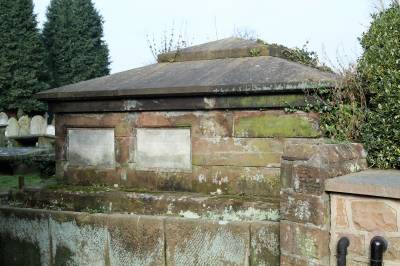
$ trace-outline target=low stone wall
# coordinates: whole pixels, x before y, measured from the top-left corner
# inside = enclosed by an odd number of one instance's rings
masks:
[[[147,216],[115,214],[111,215],[25,209],[0,208],[0,265],[20,265],[279,265],[279,223],[269,222],[233,222]]]
[[[365,152],[361,144],[310,144],[304,143],[287,146],[282,157],[281,176],[281,199],[280,203],[281,213],[280,229],[281,251],[281,265],[329,265],[330,255],[329,243],[330,235],[330,204],[329,197],[325,190],[325,180],[338,176],[362,170],[367,167]]]
[[[331,248],[331,265],[335,265],[336,257],[336,246],[340,238],[344,236],[348,237],[350,241],[350,245],[348,251],[348,261],[349,265],[369,265],[370,249],[370,242],[373,237],[377,235],[383,236],[388,242],[388,249],[384,255],[384,265],[400,265],[400,200],[387,199],[364,196],[355,196],[340,194],[331,194],[332,208]]]
[[[334,265],[336,260],[335,255],[338,242],[341,237],[347,237],[350,241],[347,259],[349,265],[370,265],[370,243],[372,238],[376,236],[380,236],[385,238],[388,244],[388,249],[384,254],[383,259],[384,265],[400,265],[400,171],[396,170],[377,170],[369,169],[369,170],[332,179],[326,182],[326,190],[330,192],[331,202],[331,237],[330,241],[331,259],[331,265]]]

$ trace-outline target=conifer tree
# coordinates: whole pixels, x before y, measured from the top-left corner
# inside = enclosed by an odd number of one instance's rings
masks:
[[[44,26],[43,35],[45,45],[48,51],[48,63],[51,75],[51,86],[56,87],[109,74],[109,64],[108,48],[103,38],[102,18],[90,0],[52,0],[47,12],[47,21]]]
[[[48,88],[46,75],[45,52],[44,48],[37,26],[36,16],[33,13],[33,5],[32,0],[0,0],[0,110],[15,110],[20,108],[28,112],[45,110],[45,105],[32,97],[32,95],[40,91]]]

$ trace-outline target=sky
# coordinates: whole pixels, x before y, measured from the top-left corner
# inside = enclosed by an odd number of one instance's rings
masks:
[[[276,43],[291,47],[302,47],[307,41],[309,49],[317,52],[321,61],[334,66],[355,62],[362,52],[358,39],[368,28],[370,21],[370,14],[376,11],[381,6],[378,0],[233,0],[148,0],[144,1],[136,0],[92,0],[104,20],[104,37],[110,49],[111,65],[111,72],[114,73],[154,63],[155,59],[150,50],[148,40],[154,39],[158,45],[161,41],[162,37],[165,33],[170,34],[172,29],[175,35],[182,34],[189,43],[193,45],[233,36],[236,32],[246,32],[269,43]],[[35,10],[40,28],[45,20],[45,13],[50,0],[34,0]]]

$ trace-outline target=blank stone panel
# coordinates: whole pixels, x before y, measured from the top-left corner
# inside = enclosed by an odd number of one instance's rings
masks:
[[[144,128],[140,129],[137,129],[137,141],[135,155],[136,168],[139,170],[155,170],[178,171],[190,171],[192,166],[191,159],[191,144],[190,129],[153,129]]]
[[[114,129],[68,129],[68,161],[70,165],[79,166],[94,166],[106,168],[110,168],[114,167],[115,163],[114,133]]]

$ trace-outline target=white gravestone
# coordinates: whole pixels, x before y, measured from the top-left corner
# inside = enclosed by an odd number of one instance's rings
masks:
[[[0,126],[7,126],[8,124],[8,118],[7,114],[6,114],[3,112],[1,112],[0,115]]]
[[[68,160],[70,165],[77,166],[94,166],[106,168],[110,168],[114,167],[115,163],[114,133],[114,129],[77,129],[68,129]]]
[[[31,120],[28,116],[24,115],[25,116],[20,117],[18,121],[19,127],[19,136],[25,136],[30,135],[30,125]]]
[[[42,135],[46,134],[47,126],[47,122],[44,117],[40,116],[41,115],[36,115],[31,119],[30,128],[30,134],[33,135]]]
[[[9,137],[18,136],[19,132],[19,125],[17,120],[13,117],[8,120],[8,125],[6,129],[6,136]]]
[[[135,155],[136,168],[139,170],[155,170],[178,171],[190,171],[192,166],[191,161],[191,144],[190,129],[137,129],[137,139]]]
[[[46,133],[47,135],[51,135],[54,136],[55,134],[55,126],[53,125],[48,125],[46,129]]]

